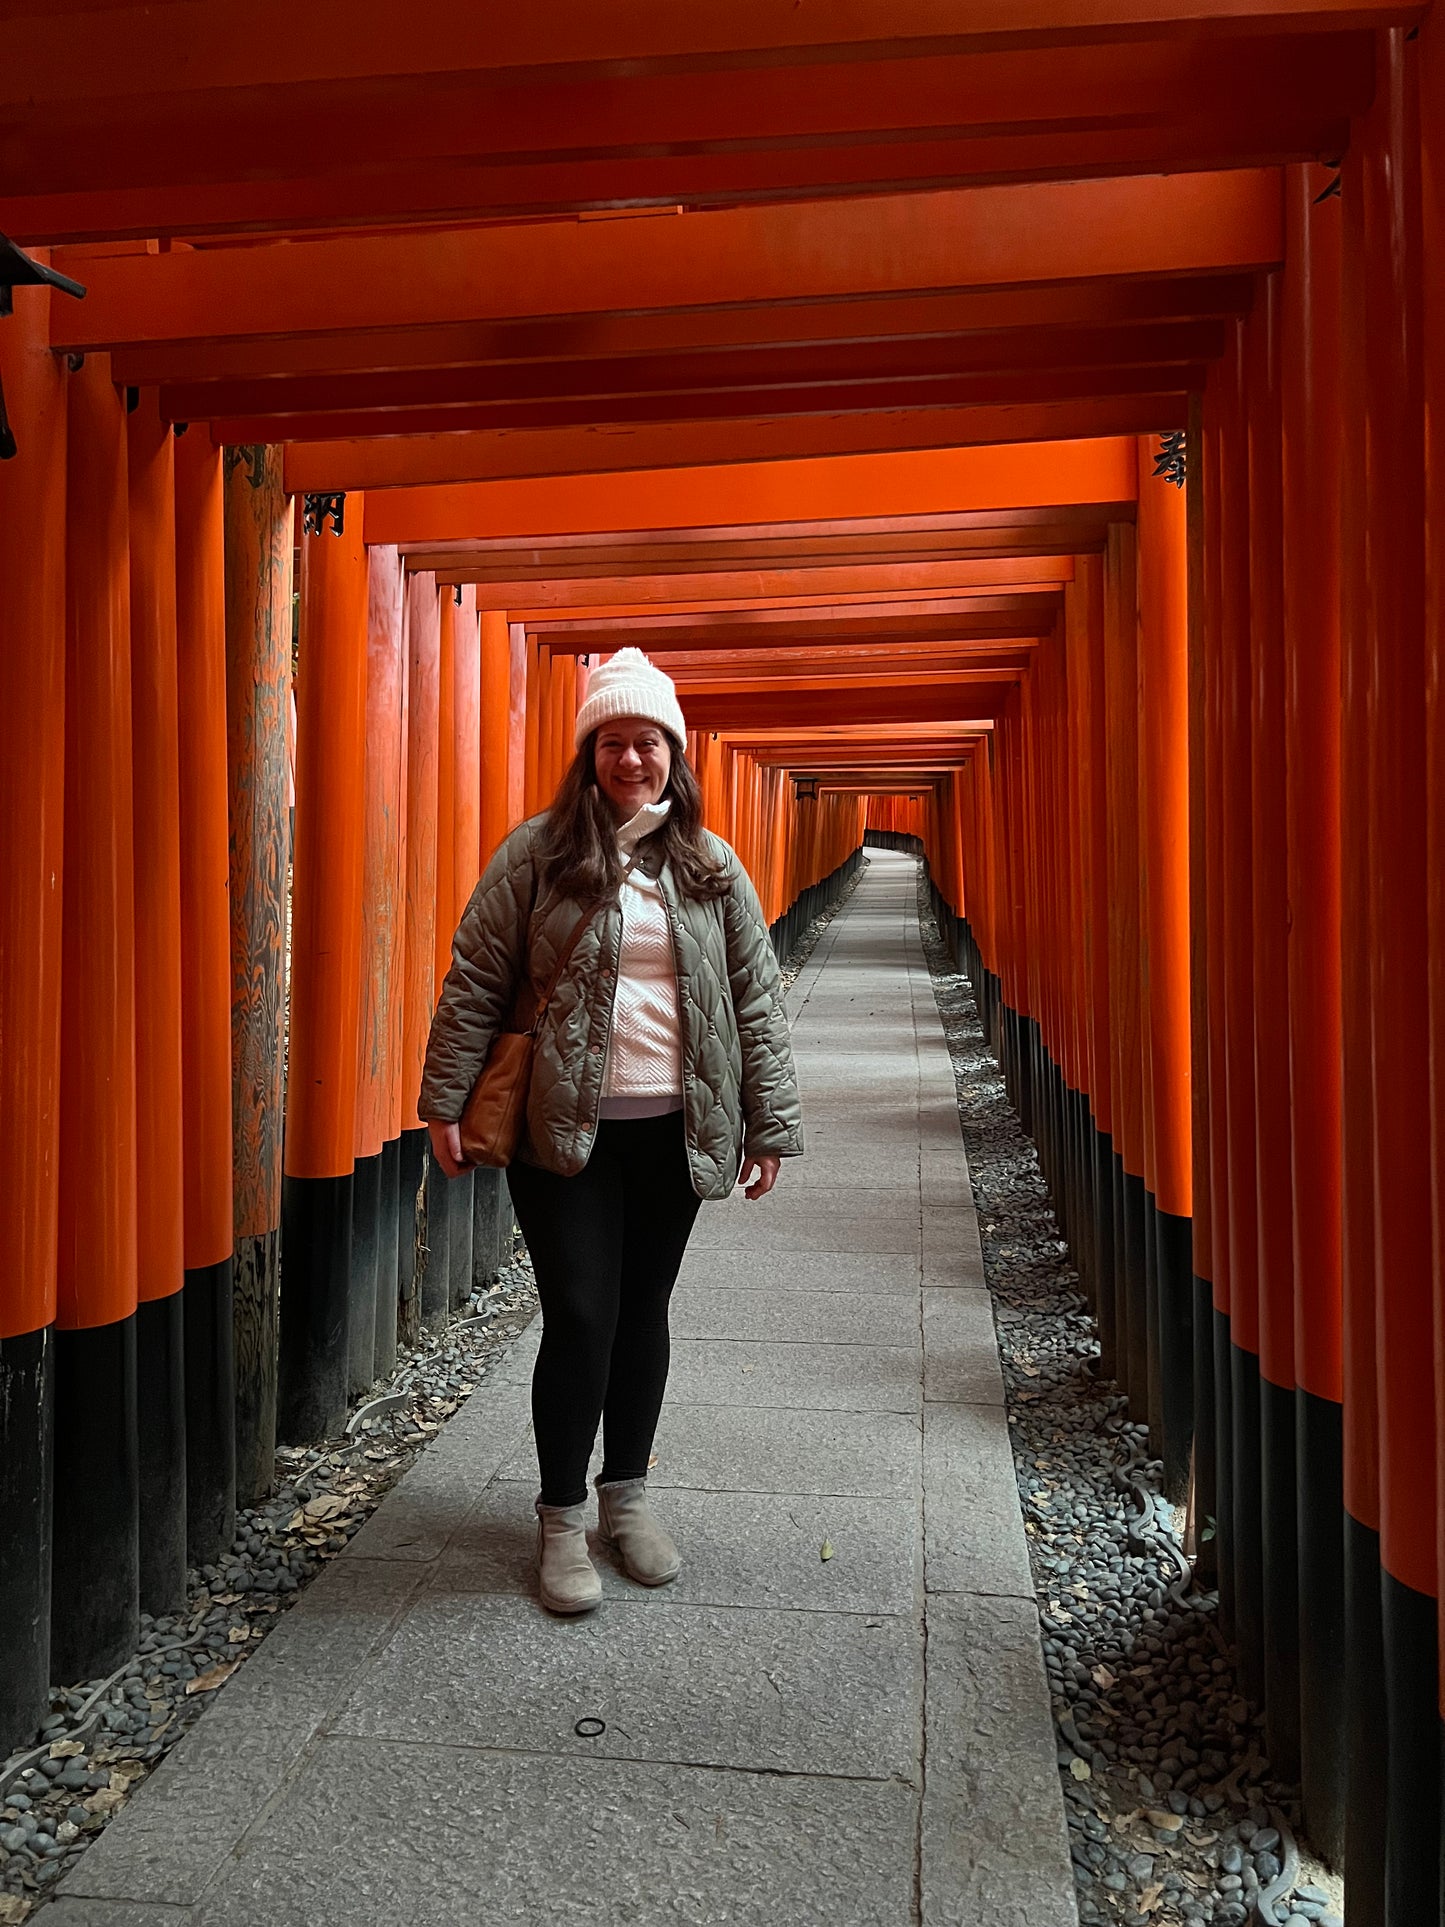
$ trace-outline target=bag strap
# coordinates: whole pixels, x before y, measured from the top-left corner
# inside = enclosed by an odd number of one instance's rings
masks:
[[[529,1030],[534,1036],[539,1030],[542,1020],[569,961],[584,930],[601,904],[595,903],[586,907],[574,925],[558,957],[548,981],[536,1006]],[[623,874],[623,882],[630,875],[638,860],[634,853]]]

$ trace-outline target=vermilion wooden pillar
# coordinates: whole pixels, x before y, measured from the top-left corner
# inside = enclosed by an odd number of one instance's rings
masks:
[[[131,1655],[138,1636],[138,1481],[136,1392],[137,1222],[134,833],[125,413],[105,355],[91,355],[71,377],[68,414],[65,804],[55,1481],[62,1501],[54,1513],[51,1668],[57,1680],[76,1681],[107,1674]]]
[[[1296,1478],[1299,1502],[1301,1772],[1307,1825],[1311,1841],[1337,1865],[1343,1858],[1347,1788],[1342,1488],[1340,932],[1340,199],[1320,199],[1322,167],[1300,165],[1287,172],[1282,369],[1284,625],[1286,709],[1289,1079],[1292,1165]]]
[[[1437,1423],[1445,1412],[1445,1140],[1445,351],[1445,276],[1439,237],[1445,233],[1445,39],[1434,16],[1422,24],[1419,40],[1422,132],[1423,342],[1426,421],[1427,742],[1430,1014]],[[1445,1481],[1437,1482],[1437,1571],[1445,1577]],[[1441,1691],[1445,1697],[1445,1656],[1440,1661]],[[1442,1614],[1440,1633],[1445,1642],[1445,1618]]]
[[[1115,1136],[1116,1277],[1122,1282],[1123,1294],[1116,1294],[1117,1344],[1121,1377],[1140,1416],[1146,1413],[1149,1378],[1145,1237],[1147,1218],[1143,1158],[1142,947],[1138,797],[1138,649],[1136,536],[1133,526],[1111,522],[1105,560],[1105,656],[1104,681],[1110,784],[1109,912],[1111,920],[1110,980],[1117,1129]]]
[[[1209,1002],[1209,876],[1212,853],[1209,571],[1206,528],[1207,472],[1214,462],[1205,425],[1204,396],[1191,397],[1187,445],[1186,524],[1188,578],[1189,846],[1191,1124],[1191,1178],[1194,1321],[1192,1481],[1195,1518],[1218,1517],[1217,1454],[1214,1371],[1214,1294],[1215,1262]],[[1196,1570],[1203,1585],[1214,1583],[1218,1538],[1196,1530]]]
[[[1148,974],[1143,1015],[1151,1043],[1148,1056],[1154,1167],[1152,1227],[1159,1339],[1160,1438],[1166,1489],[1180,1501],[1187,1491],[1193,1418],[1193,1303],[1189,877],[1188,574],[1185,498],[1183,488],[1154,472],[1155,441],[1147,437],[1139,442],[1139,517],[1141,840],[1146,876]]]
[[[292,978],[287,1090],[278,1412],[278,1431],[286,1440],[309,1441],[339,1432],[346,1416],[365,837],[368,574],[359,498],[352,496],[341,532],[328,527],[302,536],[297,706],[296,849],[292,902]]]
[[[455,611],[453,665],[453,797],[450,826],[452,845],[451,900],[445,911],[439,901],[438,928],[446,934],[445,968],[450,968],[452,937],[478,880],[480,776],[480,651],[474,587],[465,584]],[[450,1299],[453,1311],[460,1310],[469,1299],[473,1280],[473,1224],[476,1178],[470,1171],[449,1182],[451,1223]],[[437,979],[438,994],[445,975],[444,967]]]
[[[449,1286],[446,1267],[430,1264],[430,1226],[426,1211],[427,1132],[416,1111],[427,1039],[435,1002],[438,811],[438,742],[440,627],[435,576],[426,573],[410,576],[407,587],[407,699],[405,963],[402,1094],[401,1213],[403,1228],[414,1221],[415,1262],[408,1277],[404,1263],[400,1332],[414,1343],[424,1317],[429,1324],[445,1322]]]
[[[1106,789],[1108,765],[1104,687],[1103,561],[1098,555],[1078,556],[1068,604],[1078,612],[1069,629],[1078,641],[1076,669],[1081,707],[1080,779],[1085,808],[1081,825],[1081,858],[1084,882],[1084,941],[1088,951],[1086,1024],[1093,1075],[1090,1094],[1092,1168],[1090,1179],[1094,1250],[1093,1265],[1101,1347],[1101,1374],[1117,1377],[1116,1277],[1120,1256],[1116,1243],[1114,1203],[1114,1086],[1110,1032],[1110,944],[1108,882],[1109,824]]]
[[[1228,1426],[1231,1485],[1228,1514],[1229,1544],[1221,1549],[1222,1574],[1232,1579],[1232,1604],[1245,1690],[1264,1699],[1258,1387],[1258,1224],[1256,1194],[1253,966],[1252,767],[1250,737],[1249,556],[1250,522],[1245,323],[1234,325],[1221,372],[1226,396],[1220,426],[1221,909],[1224,1050],[1223,1067],[1227,1162],[1228,1298],[1227,1354],[1217,1361],[1218,1385],[1230,1388],[1216,1418],[1221,1432]]]
[[[0,1669],[0,1754],[28,1743],[48,1710],[57,1234],[65,741],[66,392],[63,365],[48,351],[49,290],[18,288],[13,313],[0,327],[0,375],[18,454],[0,466],[0,573],[8,586],[6,642],[0,649],[0,709],[11,737],[0,765],[0,817],[7,829],[0,851],[0,1034],[25,1046],[0,1050],[0,1134],[10,1166],[0,1202],[0,1237],[8,1259],[0,1275],[0,1515],[6,1522],[8,1555],[0,1564],[0,1623],[6,1627],[6,1663]]]
[[[1342,172],[1342,221],[1341,708],[1342,1335],[1347,1732],[1351,1795],[1346,1812],[1346,1863],[1350,1868],[1351,1908],[1372,1924],[1384,1921],[1385,1798],[1354,1798],[1355,1788],[1385,1789],[1387,1761],[1381,1610],[1379,1450],[1374,1254],[1376,1202],[1373,1137],[1370,888],[1377,747],[1371,725],[1372,664],[1368,622],[1371,581],[1365,535],[1368,501],[1366,478],[1365,156],[1366,126],[1350,146]]]
[[[484,868],[510,827],[508,786],[510,722],[510,637],[505,611],[482,609],[480,616],[480,771],[479,863]]]
[[[233,1205],[232,1028],[229,875],[226,620],[223,477],[220,454],[204,436],[186,434],[174,446],[180,828],[182,1148],[188,1553],[192,1565],[212,1564],[228,1550],[235,1532],[237,1443],[233,1286]]]
[[[1383,1656],[1389,1728],[1386,1906],[1393,1927],[1439,1906],[1438,1844],[1440,1818],[1435,1518],[1438,1447],[1434,1404],[1433,1307],[1421,1285],[1431,1266],[1426,825],[1425,496],[1418,72],[1416,43],[1399,27],[1384,32],[1376,112],[1378,131],[1364,151],[1366,404],[1365,453],[1371,723],[1377,736],[1370,897],[1377,1369],[1379,1405]]]
[[[183,1286],[184,1282],[183,1187],[175,1180],[183,1162],[179,744],[178,735],[176,541],[172,430],[160,416],[156,390],[142,389],[127,420],[135,879],[138,1314],[137,1345],[141,1608],[159,1616],[185,1604],[187,1517]]]
[[[1248,370],[1250,742],[1253,804],[1251,822],[1255,1160],[1257,1215],[1261,1543],[1265,1695],[1270,1755],[1291,1779],[1298,1773],[1298,1547],[1295,1463],[1294,1289],[1288,988],[1288,899],[1279,882],[1288,873],[1281,451],[1281,276],[1277,273],[1261,278],[1251,321]]]
[[[438,694],[436,765],[436,833],[433,985],[432,996],[434,1004],[450,964],[455,896],[455,819],[457,788],[456,669],[459,588],[444,583],[437,590]],[[459,1180],[448,1180],[434,1161],[428,1162],[426,1188],[428,1275],[434,1287],[432,1301],[423,1304],[423,1315],[434,1330],[444,1327],[451,1303],[453,1288],[454,1201]]]
[[[523,817],[529,818],[545,806],[542,792],[544,779],[540,761],[542,737],[540,717],[542,698],[542,670],[540,648],[536,636],[524,631],[525,665],[523,707]]]
[[[291,503],[283,488],[281,448],[256,445],[227,449],[224,460],[224,544],[230,859],[230,945],[232,988],[233,1185],[235,1221],[234,1286],[237,1498],[251,1505],[272,1487],[276,1427],[276,1351],[281,1249],[282,1103],[286,895],[292,837],[287,792],[287,730],[291,688],[293,544]]]
[[[395,1367],[397,1303],[396,1267],[400,1145],[391,1127],[394,1037],[393,1006],[400,1001],[401,985],[393,976],[403,887],[402,801],[403,579],[401,558],[393,545],[367,550],[365,809],[362,900],[362,955],[353,1190],[351,1311],[348,1336],[349,1386],[353,1397]]]
[[[509,627],[509,726],[507,742],[507,825],[509,829],[520,823],[526,815],[526,773],[528,658],[526,629],[522,623],[511,623]]]

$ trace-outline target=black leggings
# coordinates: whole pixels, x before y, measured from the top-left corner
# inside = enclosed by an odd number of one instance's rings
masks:
[[[669,1366],[668,1303],[700,1203],[690,1180],[681,1110],[659,1117],[601,1122],[591,1157],[582,1172],[568,1179],[518,1161],[508,1169],[509,1188],[534,1267],[543,1317],[543,1334],[533,1379],[532,1402],[543,1504],[570,1506],[585,1500],[587,1467],[601,1416],[604,1429],[604,1480],[645,1477]]]

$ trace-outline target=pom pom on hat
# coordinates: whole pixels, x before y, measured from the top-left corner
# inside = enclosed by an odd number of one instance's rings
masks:
[[[619,651],[590,673],[587,698],[577,713],[573,743],[579,750],[590,734],[604,723],[629,716],[650,720],[668,731],[680,749],[685,744],[686,726],[673,681],[640,650],[630,646]]]

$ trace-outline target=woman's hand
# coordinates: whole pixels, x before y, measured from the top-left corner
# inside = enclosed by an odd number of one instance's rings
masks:
[[[737,1181],[745,1187],[745,1196],[751,1200],[756,1200],[766,1195],[774,1186],[779,1174],[781,1159],[776,1156],[765,1155],[760,1157],[745,1159]]]
[[[433,1157],[447,1178],[454,1178],[475,1167],[463,1161],[459,1123],[432,1120],[427,1124]]]

